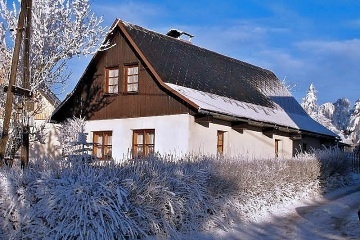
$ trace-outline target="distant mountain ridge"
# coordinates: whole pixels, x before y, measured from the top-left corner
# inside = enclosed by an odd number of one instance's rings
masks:
[[[304,109],[312,118],[320,123],[327,128],[340,136],[342,140],[342,142],[353,145],[360,145],[360,99],[358,99],[352,107],[348,98],[342,98],[333,103],[328,102],[317,106],[317,98],[316,94],[317,92],[313,84],[311,84],[305,96],[302,100],[301,105]]]

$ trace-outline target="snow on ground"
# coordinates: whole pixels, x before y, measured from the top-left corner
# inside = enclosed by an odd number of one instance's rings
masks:
[[[306,200],[289,202],[265,211],[258,213],[254,220],[245,222],[241,221],[234,224],[226,230],[222,229],[214,229],[208,232],[200,232],[180,237],[183,239],[201,239],[205,240],[220,239],[232,240],[239,239],[244,239],[248,240],[259,239],[269,240],[278,239],[296,239],[329,240],[360,239],[360,221],[357,213],[360,208],[360,174],[354,177],[354,183],[350,186]]]

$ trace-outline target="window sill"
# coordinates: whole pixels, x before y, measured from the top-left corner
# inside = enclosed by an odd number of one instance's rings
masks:
[[[120,94],[118,93],[104,93],[104,96],[109,97],[113,96],[117,96]]]

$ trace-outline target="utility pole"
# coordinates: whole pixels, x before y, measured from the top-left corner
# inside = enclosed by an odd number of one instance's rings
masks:
[[[16,31],[15,43],[14,48],[12,59],[10,76],[9,83],[8,87],[3,90],[7,93],[5,108],[5,114],[3,124],[3,132],[0,141],[0,167],[5,156],[7,143],[9,139],[9,135],[10,123],[12,112],[13,107],[14,93],[17,87],[15,86],[16,78],[18,67],[21,45],[23,37],[23,32],[26,19],[31,21],[31,9],[27,10],[27,6],[31,6],[31,0],[21,0],[21,7],[18,20],[18,25]],[[30,29],[29,32],[28,38],[30,35]],[[28,17],[30,13],[30,18]],[[29,49],[26,51],[29,52]],[[25,25],[29,26],[28,24]],[[30,4],[27,3],[30,2]],[[26,63],[29,64],[29,62]]]
[[[30,91],[30,35],[32,16],[32,0],[27,0],[25,8],[26,14],[26,20],[24,44],[23,65],[23,88]],[[21,167],[25,167],[28,163],[29,159],[29,136],[30,132],[28,111],[29,113],[29,102],[28,100],[29,96],[25,96],[25,100],[23,104],[23,112],[25,115],[23,119],[22,130],[21,158]]]

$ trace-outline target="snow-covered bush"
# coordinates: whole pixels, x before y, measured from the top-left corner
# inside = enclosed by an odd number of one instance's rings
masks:
[[[77,163],[58,165],[51,165],[47,163],[32,163],[22,172],[16,172],[12,169],[1,171],[1,185],[9,184],[8,188],[2,188],[4,192],[1,196],[2,205],[1,214],[6,217],[1,224],[6,238],[20,239],[134,239],[151,235],[176,237],[177,233],[200,229],[211,221],[209,213],[211,206],[206,187],[208,173],[204,170],[207,164],[207,160],[195,162],[187,161],[171,162],[161,159],[148,159],[138,160],[120,165],[109,163],[101,166]]]
[[[247,218],[251,217],[254,213],[262,208],[265,208],[287,200],[301,197],[311,192],[317,192],[319,184],[318,179],[320,167],[319,163],[313,158],[275,159],[246,159],[238,158],[236,159],[222,159],[219,161],[215,161],[209,185],[210,190],[216,199],[225,202],[223,209],[223,214],[226,214],[235,208],[239,214]]]
[[[118,164],[111,162],[104,164],[84,164],[80,161],[54,163],[53,161],[44,161],[32,162],[23,171],[18,167],[0,169],[0,239],[140,239],[152,236],[163,238],[177,238],[179,233],[207,229],[217,224],[224,224],[239,217],[250,219],[259,211],[268,209],[280,203],[321,193],[326,182],[331,182],[332,187],[335,179],[345,183],[347,171],[344,152],[336,150],[328,150],[309,154],[303,154],[291,159],[247,159],[239,157],[231,159],[194,156],[175,161],[171,156],[133,160]]]
[[[350,158],[349,152],[345,152],[338,148],[330,148],[332,149],[321,150],[315,151],[312,156],[318,160],[321,166],[319,178],[323,187],[324,192],[325,190],[333,188],[337,188],[348,183],[351,170],[352,170],[352,162]]]
[[[85,126],[85,118],[77,118],[75,117],[71,119],[67,119],[59,128],[59,141],[62,149],[62,153],[63,157],[71,161],[82,160],[87,159],[91,158],[87,154],[88,151],[91,150],[90,147],[91,144],[87,142],[87,134],[84,130]]]
[[[33,164],[32,167],[25,171],[23,171],[20,167],[16,165],[11,168],[5,166],[1,167],[0,176],[0,239],[7,239],[22,228],[23,223],[22,218],[27,212],[29,210],[34,199],[31,193],[33,189],[29,185],[40,178],[40,174],[45,172],[48,168],[47,164],[43,162],[40,169],[38,164]],[[1,238],[1,231],[3,231],[4,236],[8,237]]]

